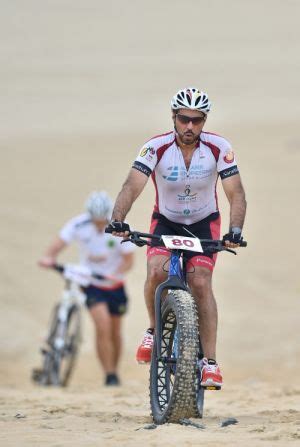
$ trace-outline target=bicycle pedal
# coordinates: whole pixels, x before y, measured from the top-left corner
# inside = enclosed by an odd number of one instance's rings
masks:
[[[49,353],[49,351],[45,348],[41,348],[40,351],[43,355],[45,355]]]
[[[35,382],[39,383],[41,380],[43,374],[43,370],[42,369],[34,368],[31,372],[31,379]]]
[[[201,387],[205,390],[221,390],[221,386],[203,386]]]

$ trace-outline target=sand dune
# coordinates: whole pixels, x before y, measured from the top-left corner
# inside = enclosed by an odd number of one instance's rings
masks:
[[[0,138],[1,150],[0,200],[1,232],[0,270],[1,320],[1,441],[4,446],[165,445],[193,446],[202,442],[209,446],[274,446],[299,445],[300,432],[299,329],[299,257],[297,235],[300,222],[298,169],[300,149],[298,126],[299,106],[299,2],[295,0],[254,2],[186,1],[145,2],[47,1],[30,0],[24,4],[16,1],[2,5]],[[135,365],[134,352],[147,320],[142,295],[144,276],[145,249],[137,250],[136,268],[127,276],[131,305],[124,327],[125,346],[121,371],[123,386],[115,390],[104,389],[102,375],[94,355],[92,325],[85,314],[84,340],[77,367],[70,387],[64,390],[38,388],[30,383],[30,370],[40,362],[38,350],[44,336],[50,310],[60,293],[62,281],[55,273],[38,270],[35,262],[65,220],[79,212],[89,191],[105,187],[113,196],[117,194],[139,147],[151,136],[170,129],[169,99],[177,89],[187,84],[194,84],[210,93],[214,105],[206,129],[227,136],[236,152],[249,203],[245,234],[250,246],[236,257],[225,254],[219,257],[214,283],[220,314],[218,353],[225,379],[224,391],[207,394],[202,428],[169,424],[149,430],[148,371]],[[154,195],[150,183],[129,214],[128,220],[134,228],[147,231]],[[224,232],[228,223],[226,199],[220,190]],[[228,417],[237,418],[237,424],[221,428],[220,423]],[[76,249],[71,249],[62,259],[76,259]]]

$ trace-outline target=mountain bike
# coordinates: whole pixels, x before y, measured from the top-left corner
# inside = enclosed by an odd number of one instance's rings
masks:
[[[45,345],[41,350],[43,357],[42,369],[33,369],[32,374],[32,380],[41,385],[66,386],[68,383],[72,373],[78,353],[81,340],[81,307],[85,303],[86,297],[80,286],[86,286],[91,283],[91,278],[104,279],[102,275],[92,274],[85,266],[75,265],[63,265],[55,264],[52,268],[65,277],[65,286],[59,303],[55,305],[51,317]]]
[[[204,396],[205,389],[201,387],[201,361],[203,354],[199,332],[198,314],[196,304],[187,283],[186,259],[184,254],[186,250],[198,252],[203,252],[203,246],[207,252],[215,253],[222,251],[227,251],[236,254],[236,252],[226,247],[221,240],[199,239],[195,237],[175,236],[161,236],[131,231],[128,236],[123,242],[129,241],[138,246],[150,245],[150,239],[157,239],[170,250],[170,255],[167,280],[158,286],[155,293],[155,332],[150,371],[150,400],[152,417],[156,424],[162,424],[168,422],[177,422],[184,418],[203,416]],[[246,247],[248,242],[242,241],[240,246]],[[217,389],[215,386],[209,389]]]

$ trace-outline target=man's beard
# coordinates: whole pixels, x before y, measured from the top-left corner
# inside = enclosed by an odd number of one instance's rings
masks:
[[[182,143],[187,145],[191,145],[195,143],[198,140],[199,136],[194,134],[193,132],[186,132],[182,134],[177,133]]]

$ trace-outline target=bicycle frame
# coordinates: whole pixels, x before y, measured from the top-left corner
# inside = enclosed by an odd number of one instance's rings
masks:
[[[52,311],[52,315],[45,340],[45,345],[40,349],[43,356],[43,361],[42,368],[34,368],[32,372],[32,380],[42,385],[47,385],[66,386],[69,380],[78,351],[79,345],[81,341],[81,307],[86,301],[86,296],[82,289],[92,283],[92,277],[98,280],[107,279],[111,279],[90,271],[86,268],[79,265],[66,265],[54,264],[51,268],[64,276],[65,280],[65,286],[61,294],[58,302]]]
[[[65,288],[62,293],[60,303],[59,301],[58,318],[59,322],[62,323],[59,327],[59,331],[58,335],[53,342],[54,348],[59,350],[64,347],[64,330],[66,321],[67,321],[69,309],[71,308],[73,304],[77,304],[81,307],[84,303],[86,299],[85,294],[81,291],[79,286],[75,282],[67,280],[66,283]]]
[[[172,250],[171,253],[169,269],[168,276],[167,280],[160,284],[157,288],[155,292],[155,320],[156,334],[157,358],[160,359],[161,355],[162,326],[161,305],[161,300],[162,294],[165,289],[179,289],[189,291],[189,289],[185,281],[185,273],[181,267],[182,251],[176,250]]]

